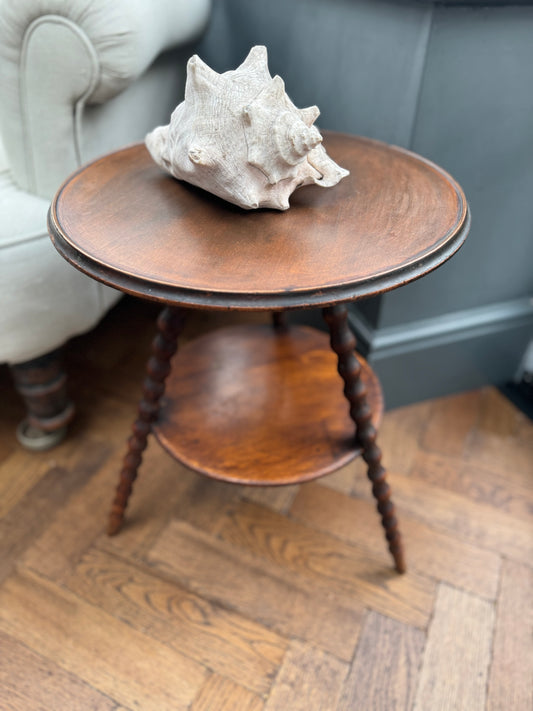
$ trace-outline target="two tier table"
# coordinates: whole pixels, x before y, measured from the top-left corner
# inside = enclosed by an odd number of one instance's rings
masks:
[[[181,463],[212,478],[248,485],[281,485],[301,483],[329,473],[362,455],[397,571],[404,572],[405,562],[398,525],[376,437],[383,407],[380,385],[370,366],[355,351],[355,339],[347,322],[347,303],[401,286],[440,266],[462,245],[468,231],[469,215],[465,196],[455,181],[436,165],[408,151],[371,140],[326,132],[323,143],[334,160],[351,171],[335,188],[303,187],[293,194],[289,211],[243,210],[163,173],[153,162],[143,144],[129,147],[101,158],[76,172],[60,188],[49,211],[49,232],[58,251],[80,271],[119,290],[163,304],[137,414],[111,512],[109,534],[119,531],[150,432]],[[243,325],[214,330],[176,350],[186,308],[273,312],[273,326]],[[304,326],[288,326],[286,311],[321,307],[330,334]]]

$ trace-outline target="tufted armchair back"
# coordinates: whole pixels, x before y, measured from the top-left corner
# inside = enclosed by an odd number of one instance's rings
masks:
[[[2,0],[0,4],[0,50],[1,82],[0,129],[13,179],[18,187],[38,196],[51,198],[63,179],[81,163],[110,148],[141,137],[154,123],[154,114],[162,115],[180,98],[176,66],[173,72],[160,63],[159,82],[154,79],[154,72],[143,82],[143,77],[156,58],[165,50],[179,46],[195,37],[206,23],[210,0],[18,0]],[[130,91],[126,98],[109,108],[108,102],[139,80],[149,92],[144,98],[140,89]],[[161,88],[166,83],[168,95],[157,95],[154,85],[159,83]]]
[[[65,178],[81,164],[97,156],[140,139],[152,128],[168,121],[170,112],[183,96],[186,60],[193,50],[185,45],[196,39],[206,25],[211,0],[0,0],[0,361],[9,363],[15,384],[26,403],[27,417],[17,432],[21,443],[34,449],[49,446],[58,439],[40,435],[64,428],[73,411],[67,399],[56,350],[71,337],[92,328],[120,295],[74,270],[57,254],[47,234],[46,217],[50,200]]]
[[[0,362],[21,363],[62,345],[68,338],[93,326],[119,295],[77,273],[56,254],[46,232],[46,215],[49,202],[64,179],[82,163],[108,151],[143,138],[147,131],[165,121],[183,93],[186,59],[191,50],[182,46],[197,37],[205,26],[210,8],[210,0],[0,0],[0,145],[0,226]]]

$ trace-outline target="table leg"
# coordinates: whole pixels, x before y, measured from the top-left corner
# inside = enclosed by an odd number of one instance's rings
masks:
[[[400,573],[404,573],[406,569],[402,542],[389,485],[386,480],[386,472],[381,463],[382,453],[376,442],[377,432],[371,421],[372,414],[367,402],[365,385],[360,377],[361,367],[355,354],[356,340],[348,325],[346,306],[342,304],[323,309],[323,316],[330,330],[331,346],[338,357],[338,370],[345,383],[344,394],[350,404],[350,416],[356,426],[356,437],[363,451],[362,456],[368,466],[367,474],[372,484],[372,492],[377,502],[377,509],[380,514],[396,569]]]
[[[142,458],[142,454],[147,445],[147,438],[151,431],[153,422],[157,419],[160,407],[160,401],[165,389],[165,382],[171,370],[170,361],[177,349],[177,340],[184,324],[184,314],[182,310],[167,307],[161,313],[157,321],[158,332],[152,343],[152,354],[146,366],[146,377],[143,384],[143,394],[138,407],[138,416],[132,427],[133,432],[128,441],[128,449],[124,459],[119,481],[111,511],[108,528],[108,535],[115,535],[121,528],[125,511]]]

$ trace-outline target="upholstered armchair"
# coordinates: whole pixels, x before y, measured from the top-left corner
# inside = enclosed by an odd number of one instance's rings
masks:
[[[18,438],[25,446],[36,449],[51,446],[61,439],[74,410],[66,395],[66,382],[57,351],[70,337],[91,329],[117,299],[120,294],[92,281],[73,269],[56,253],[47,234],[46,216],[50,200],[63,180],[81,164],[102,153],[143,138],[146,132],[158,124],[165,123],[183,91],[186,59],[192,50],[181,46],[199,36],[208,19],[210,0],[0,0],[0,361],[9,364],[16,387],[26,402],[27,416],[18,429]]]

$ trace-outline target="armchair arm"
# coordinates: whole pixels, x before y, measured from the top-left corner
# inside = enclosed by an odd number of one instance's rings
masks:
[[[60,183],[80,162],[80,123],[85,104],[104,102],[124,89],[141,74],[162,51],[193,38],[205,25],[211,0],[69,0],[0,0],[0,51],[1,77],[0,128],[14,180],[21,188],[49,199]]]

